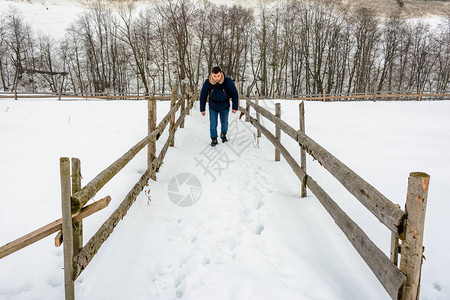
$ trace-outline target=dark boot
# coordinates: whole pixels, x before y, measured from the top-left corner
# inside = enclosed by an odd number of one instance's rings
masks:
[[[212,138],[211,145],[213,147],[214,147],[218,144],[217,137],[216,138]]]
[[[221,133],[221,138],[223,143],[224,143],[228,141],[226,135],[226,133]]]

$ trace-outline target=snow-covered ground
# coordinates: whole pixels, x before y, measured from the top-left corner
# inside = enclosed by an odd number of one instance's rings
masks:
[[[183,129],[178,129],[174,147],[169,150],[156,182],[151,181],[88,267],[76,282],[76,299],[350,299],[390,299],[383,288],[314,196],[299,198],[300,183],[285,161],[275,162],[272,144],[264,138],[259,139],[259,148],[254,138],[255,129],[230,114],[229,143],[209,148],[208,118],[200,116],[197,104]],[[0,246],[60,217],[59,156],[77,157],[81,159],[84,185],[146,135],[147,106],[144,101],[93,101],[5,100],[0,101]],[[450,140],[450,101],[423,102],[399,102],[305,103],[307,133],[394,202],[404,205],[409,171],[424,171],[431,175],[425,232],[425,261],[423,267],[421,299],[450,299],[448,272],[450,265],[449,242],[441,232],[450,225],[446,212],[450,209],[447,199]],[[62,249],[53,247],[53,235],[0,260],[0,299],[63,299]],[[308,158],[308,172],[366,232],[385,253],[389,253],[390,233],[320,166]],[[110,194],[113,199],[109,207],[85,220],[84,235],[86,242],[125,196],[146,168],[146,151],[144,150],[97,194],[95,200]],[[298,129],[298,101],[281,101],[283,118]],[[192,191],[197,202],[189,207],[176,206],[171,200],[174,194],[187,195]],[[184,184],[176,191],[175,179],[183,179],[184,174],[199,179],[201,186]],[[295,157],[299,157],[298,145],[283,135],[282,139]],[[168,102],[158,102],[158,119],[168,112]],[[263,103],[273,111],[273,101]],[[159,148],[166,139],[162,135]]]
[[[186,120],[186,126],[177,133],[175,147],[169,150],[156,182],[151,182],[86,270],[76,282],[76,299],[373,299],[389,299],[386,292],[319,203],[315,197],[299,198],[299,182],[286,163],[273,161],[273,146],[263,137],[257,147],[253,137],[254,129],[230,116],[230,143],[218,145],[214,152],[209,152],[208,119],[199,115],[198,108]],[[147,103],[139,101],[92,101],[10,100],[0,99],[0,246],[60,217],[59,156],[77,157],[81,159],[84,185],[146,135]],[[450,299],[450,281],[447,273],[450,266],[449,242],[443,232],[450,224],[446,213],[449,209],[447,170],[450,165],[450,102],[400,102],[306,103],[307,133],[394,202],[404,206],[408,173],[423,170],[431,175],[424,244],[426,260],[423,267],[421,299]],[[0,299],[64,299],[62,248],[54,248],[52,236],[0,260]],[[67,27],[86,8],[77,1],[67,0],[18,1],[0,0],[0,13],[6,12],[11,4],[20,10],[33,29],[61,38]],[[389,253],[390,233],[319,165],[308,158],[308,172],[366,232],[381,249]],[[146,168],[146,154],[144,150],[100,191],[95,200],[108,195],[113,199],[109,207],[85,220],[84,233],[86,242],[117,206]],[[183,179],[184,173],[199,179],[202,185],[194,190],[197,202],[188,208],[172,204],[173,195],[190,193],[184,184],[177,193],[175,179]],[[298,102],[281,101],[284,119],[298,129]],[[283,135],[287,148],[298,158],[298,145]],[[158,118],[162,118],[168,110],[168,102],[158,102]],[[267,107],[273,111],[273,102],[266,102]]]

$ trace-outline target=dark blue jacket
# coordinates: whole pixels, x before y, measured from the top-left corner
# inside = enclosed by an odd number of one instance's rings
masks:
[[[229,99],[232,98],[232,110],[238,110],[239,100],[239,95],[234,83],[230,77],[224,76],[223,82],[221,83],[212,84],[211,75],[204,83],[200,95],[200,110],[201,112],[205,111],[207,96],[210,95],[209,102],[210,107],[217,111],[221,111],[230,108],[230,103]]]

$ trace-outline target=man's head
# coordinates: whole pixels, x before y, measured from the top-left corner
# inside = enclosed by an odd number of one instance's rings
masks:
[[[213,67],[211,72],[212,74],[212,78],[216,83],[220,81],[222,77],[222,69],[220,67],[216,66],[217,67]]]

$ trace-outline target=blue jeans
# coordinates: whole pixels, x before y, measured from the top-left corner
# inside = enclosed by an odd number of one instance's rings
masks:
[[[219,116],[220,114],[221,132],[223,133],[227,133],[228,129],[228,122],[229,108],[221,111],[217,111],[212,108],[209,106],[210,127],[210,134],[211,138],[217,138],[218,115]]]

